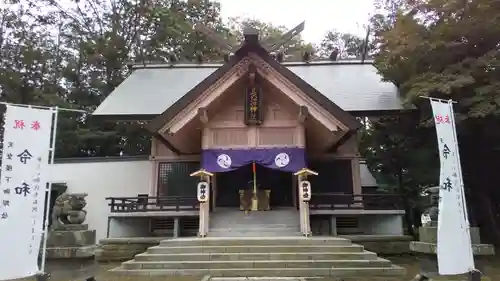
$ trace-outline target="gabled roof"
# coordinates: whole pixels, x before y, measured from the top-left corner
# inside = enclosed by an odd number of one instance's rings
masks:
[[[193,101],[204,91],[227,72],[242,59],[251,52],[256,54],[277,71],[311,98],[318,104],[324,108],[350,129],[355,130],[361,125],[353,116],[342,109],[333,102],[286,67],[271,57],[265,49],[259,44],[254,44],[248,43],[238,50],[233,58],[228,62],[211,74],[171,106],[166,109],[163,113],[151,121],[146,127],[152,132],[156,132],[172,118]]]
[[[382,81],[382,77],[371,61],[364,63],[357,61],[339,61],[333,62],[329,61],[306,63],[283,64],[294,73],[307,82],[344,110],[356,115],[360,115],[376,111],[397,111],[404,110],[403,103],[399,95],[398,89],[394,84]]]
[[[93,116],[107,119],[124,120],[151,120],[173,105],[187,93],[217,70],[230,64],[194,64],[158,65],[134,66],[131,75],[112,92],[100,105],[94,112]],[[405,109],[399,96],[397,88],[391,83],[383,82],[372,62],[348,61],[321,61],[306,63],[297,62],[280,64],[288,69],[320,92],[327,98],[344,110],[354,115],[382,115],[393,112],[399,112]]]
[[[258,55],[272,67],[316,102],[325,109],[342,123],[352,130],[358,129],[361,125],[359,121],[352,115],[341,108],[330,99],[325,96],[315,88],[309,84],[292,71],[270,56],[268,52],[264,48],[258,45],[250,51],[254,52]]]

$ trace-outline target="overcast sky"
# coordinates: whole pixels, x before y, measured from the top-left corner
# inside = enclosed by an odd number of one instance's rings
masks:
[[[356,34],[360,36],[365,36],[365,31],[363,25],[367,23],[370,15],[374,13],[373,0],[352,0],[348,1],[340,0],[309,0],[303,1],[295,0],[217,0],[221,3],[222,11],[222,16],[227,19],[229,17],[247,17],[266,22],[270,22],[276,25],[283,25],[288,28],[292,28],[304,20],[306,21],[305,28],[302,35],[307,42],[320,43],[327,31],[334,29],[343,32],[347,32]],[[0,6],[4,5],[4,0],[0,0]]]
[[[294,0],[220,0],[222,11],[222,15],[224,18],[237,16],[248,17],[278,25],[283,25],[288,28],[292,28],[304,20],[306,21],[305,28],[302,34],[305,41],[316,43],[320,42],[328,30],[335,29],[339,31],[353,33],[362,36],[366,35],[362,25],[367,23],[370,14],[373,14],[373,0],[352,0],[348,1],[340,0],[308,0],[304,1]]]

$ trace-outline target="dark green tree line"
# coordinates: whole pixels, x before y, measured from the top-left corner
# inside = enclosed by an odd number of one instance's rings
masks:
[[[11,0],[0,12],[0,73],[1,101],[26,104],[57,106],[87,110],[89,114],[61,113],[59,120],[57,157],[129,155],[149,154],[150,137],[143,129],[143,122],[93,122],[89,115],[129,74],[127,64],[132,62],[139,63],[186,62],[193,61],[198,53],[202,53],[205,61],[222,61],[222,53],[203,35],[193,31],[192,24],[201,23],[211,28],[224,37],[234,39],[240,37],[243,26],[251,24],[260,29],[265,36],[277,38],[284,32],[284,28],[245,19],[235,19],[227,26],[223,24],[220,14],[220,5],[217,1],[147,0],[75,0],[71,1],[51,0]],[[312,51],[312,45],[304,43],[300,38],[295,38],[285,46],[289,55],[297,59],[304,50]]]
[[[435,135],[429,103],[423,96],[456,100],[455,109],[463,173],[470,213],[474,224],[481,225],[486,240],[499,244],[500,228],[498,217],[500,211],[499,194],[495,184],[500,179],[495,167],[499,165],[499,148],[500,134],[495,129],[499,124],[499,86],[500,2],[492,0],[464,1],[424,0],[405,1],[383,0],[385,14],[376,15],[372,19],[378,51],[376,66],[385,79],[398,85],[406,102],[416,107],[416,113],[403,115],[399,118],[387,118],[374,121],[367,133],[365,154],[373,160],[369,162],[373,170],[384,169],[390,172],[380,175],[391,178],[390,183],[401,190],[413,190],[437,184],[436,168],[439,167]],[[394,139],[403,140],[389,150],[386,145]],[[396,182],[397,175],[403,175],[403,181]],[[407,153],[402,156],[397,153],[406,149]],[[428,171],[433,171],[433,177],[427,175]]]

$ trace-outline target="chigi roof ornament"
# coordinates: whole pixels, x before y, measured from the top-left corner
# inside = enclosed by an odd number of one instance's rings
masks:
[[[305,20],[285,33],[277,40],[267,37],[260,41],[259,40],[259,30],[250,26],[244,27],[243,34],[246,43],[258,43],[270,53],[277,51],[292,39],[303,31],[305,27]],[[220,48],[224,53],[224,60],[229,61],[231,57],[241,46],[241,44],[235,44],[224,38],[218,34],[212,29],[202,24],[195,24],[194,29],[204,35]],[[284,54],[281,52],[277,52],[274,57],[279,61],[283,61]],[[270,43],[273,41],[277,43]]]

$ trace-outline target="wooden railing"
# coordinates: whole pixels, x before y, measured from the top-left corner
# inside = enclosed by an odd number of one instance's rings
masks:
[[[196,197],[181,197],[177,196],[159,197],[153,197],[139,196],[137,197],[110,197],[106,198],[111,212],[119,212],[123,213],[132,212],[141,212],[164,211],[191,211],[199,209],[199,203]]]
[[[379,193],[375,194],[349,194],[327,193],[312,193],[311,199],[309,205],[311,210],[340,210],[353,209],[376,210],[402,210],[402,197],[397,194],[383,194]]]

